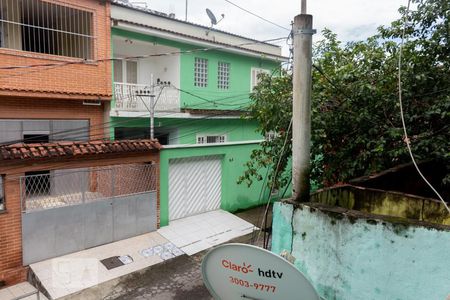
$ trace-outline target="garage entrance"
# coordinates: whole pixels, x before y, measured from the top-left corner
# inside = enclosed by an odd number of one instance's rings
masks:
[[[222,155],[208,156],[171,159],[169,162],[169,220],[173,220],[213,210],[219,209],[221,203],[222,159]]]

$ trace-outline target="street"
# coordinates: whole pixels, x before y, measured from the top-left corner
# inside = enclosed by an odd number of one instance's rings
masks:
[[[132,276],[116,285],[104,299],[109,300],[153,299],[158,300],[174,299],[185,300],[190,299],[194,300],[209,299],[213,299],[206,288],[203,283],[201,272],[201,265],[202,259],[208,250],[207,250],[191,256],[184,255],[167,261],[149,268]],[[265,207],[259,207],[235,214],[253,224],[260,224],[264,211]],[[250,234],[234,240],[231,242],[248,243],[252,243],[252,235]],[[262,245],[262,234],[257,244]],[[271,220],[271,209],[269,209],[269,215],[268,220]]]

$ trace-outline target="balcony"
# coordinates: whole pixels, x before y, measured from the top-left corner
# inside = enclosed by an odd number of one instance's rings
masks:
[[[115,111],[144,112],[149,112],[150,108],[150,96],[138,96],[138,92],[144,90],[148,91],[151,88],[147,85],[141,84],[117,83],[114,83],[115,107]],[[155,86],[154,91],[156,105],[155,106],[155,112],[180,112],[180,102],[179,91],[172,87]]]

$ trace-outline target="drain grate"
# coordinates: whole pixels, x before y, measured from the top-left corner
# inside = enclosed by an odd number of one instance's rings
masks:
[[[100,261],[108,270],[119,267],[119,266],[123,266],[124,264],[119,258],[119,256],[114,256],[112,257],[111,257],[104,259]]]

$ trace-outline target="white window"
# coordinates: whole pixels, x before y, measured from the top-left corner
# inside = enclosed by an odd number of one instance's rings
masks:
[[[260,80],[258,77],[258,75],[263,73],[268,74],[270,74],[270,71],[266,69],[256,68],[252,68],[251,71],[251,85],[250,90],[253,91],[254,87],[258,84]]]
[[[230,66],[230,63],[223,62],[219,62],[218,65],[218,88],[221,89],[229,89]]]
[[[197,144],[202,144],[221,143],[225,143],[227,139],[226,136],[227,135],[197,135]]]
[[[80,58],[87,59],[93,59],[93,48],[95,37],[93,34],[93,13],[91,12],[77,9],[67,6],[40,0],[0,0],[0,47],[25,51]]]
[[[0,175],[0,212],[5,210],[5,205],[4,188],[4,176]]]
[[[200,87],[207,87],[208,81],[208,61],[207,59],[199,58],[195,57],[194,76],[194,85]]]
[[[114,61],[114,82],[120,83],[124,83],[137,84],[138,82],[138,65],[137,61],[132,60],[128,60],[118,59]]]

